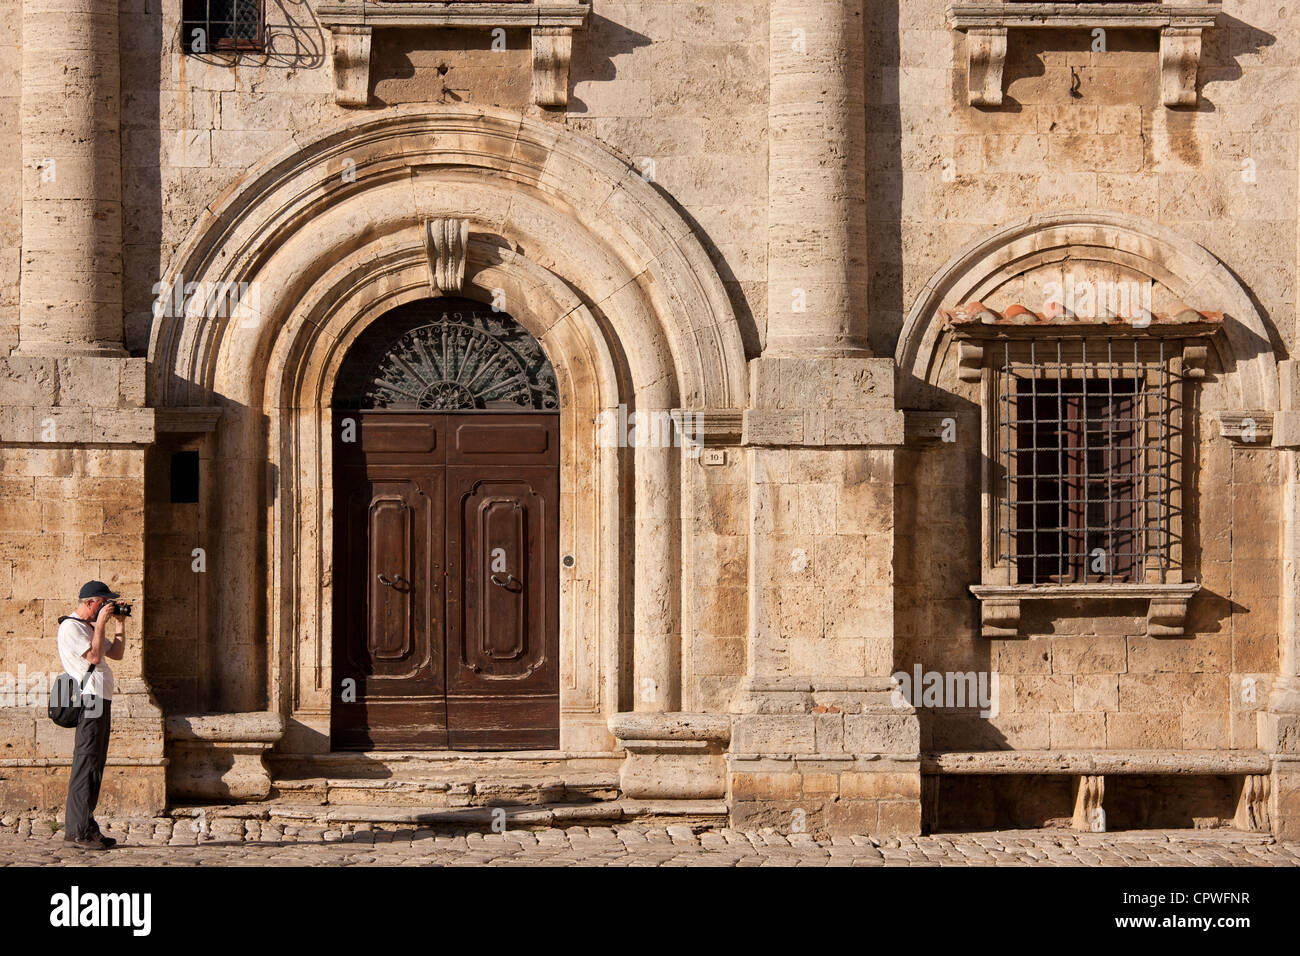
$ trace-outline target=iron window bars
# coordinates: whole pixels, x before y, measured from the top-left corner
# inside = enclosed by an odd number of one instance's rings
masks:
[[[1164,340],[1066,339],[1061,337],[994,344],[997,466],[1001,479],[998,491],[995,563],[1010,585],[1165,583],[1181,545],[1180,523],[1173,519],[1181,501],[1182,390],[1174,379],[1181,362]]]
[[[182,49],[191,52],[261,50],[264,45],[264,0],[183,0],[182,25]],[[196,47],[196,39],[202,41]]]

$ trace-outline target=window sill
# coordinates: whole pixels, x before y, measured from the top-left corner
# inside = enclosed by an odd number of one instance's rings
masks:
[[[973,106],[997,107],[1003,103],[1002,79],[1007,52],[1007,32],[1009,28],[1140,29],[1160,30],[1161,40],[1162,100],[1167,107],[1196,107],[1198,100],[1196,86],[1201,50],[1202,31],[1215,25],[1218,8],[1205,5],[1162,4],[1150,2],[1120,3],[1051,2],[1047,3],[985,3],[954,3],[946,9],[950,28],[967,33],[968,79],[968,103]]]
[[[1164,637],[1182,636],[1189,602],[1200,588],[1199,582],[1172,584],[1081,584],[1059,585],[971,585],[970,590],[981,603],[981,635],[987,638],[1013,638],[1018,636],[1021,602],[1028,600],[1144,600],[1148,602],[1147,635]]]
[[[369,4],[362,0],[338,0],[315,8],[320,25],[330,31],[335,85],[335,102],[346,107],[366,107],[369,103],[370,67],[372,32],[379,28],[529,29],[532,47],[533,99],[537,105],[548,108],[567,107],[569,70],[574,30],[587,26],[591,5],[574,0],[554,0],[550,2],[493,2]]]

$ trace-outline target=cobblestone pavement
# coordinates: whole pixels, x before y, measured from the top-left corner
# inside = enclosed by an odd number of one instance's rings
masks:
[[[780,835],[774,831],[744,832],[726,829],[697,832],[686,826],[575,827],[535,831],[453,832],[360,825],[331,829],[226,819],[213,820],[202,834],[189,819],[104,824],[104,832],[120,841],[110,852],[87,852],[63,843],[62,834],[43,820],[8,820],[0,830],[0,866],[44,865],[143,866],[161,865],[248,866],[313,865],[574,865],[629,866],[696,865],[712,866],[811,865],[897,866],[974,865],[1116,866],[1300,866],[1300,843],[1280,843],[1265,835],[1220,831],[1158,831],[1104,834],[1051,830],[950,834],[912,838],[837,837],[819,841],[806,834]]]

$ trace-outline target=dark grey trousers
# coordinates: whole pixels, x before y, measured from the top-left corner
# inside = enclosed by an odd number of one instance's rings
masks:
[[[65,811],[65,839],[79,840],[92,839],[100,835],[99,827],[93,816],[98,801],[109,744],[111,700],[100,700],[89,695],[82,699],[83,714],[76,728],[74,752]]]

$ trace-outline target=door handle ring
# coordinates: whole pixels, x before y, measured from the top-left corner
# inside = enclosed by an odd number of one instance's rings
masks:
[[[383,573],[379,573],[377,577],[380,582],[387,587],[394,588],[399,584],[404,582],[409,583],[400,573],[395,575],[394,579],[390,580]]]
[[[490,577],[493,584],[499,587],[508,588],[511,584],[518,583],[518,579],[511,573],[508,573],[506,581],[498,580],[497,574],[493,573]]]

